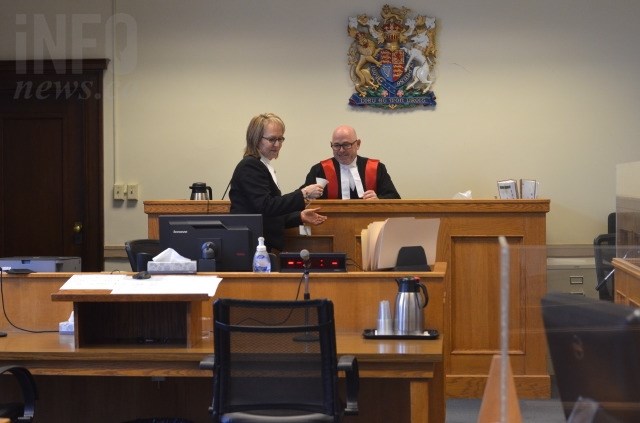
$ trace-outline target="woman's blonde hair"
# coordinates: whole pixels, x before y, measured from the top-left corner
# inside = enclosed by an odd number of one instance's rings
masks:
[[[258,146],[262,138],[266,126],[270,123],[274,123],[280,126],[284,133],[285,125],[282,119],[274,113],[263,113],[252,118],[248,126],[246,136],[246,145],[244,153],[244,157],[249,156],[260,157]]]

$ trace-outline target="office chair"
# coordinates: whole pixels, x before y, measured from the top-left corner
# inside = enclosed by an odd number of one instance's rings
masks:
[[[162,251],[159,240],[153,239],[138,239],[125,242],[125,248],[132,270],[136,272],[147,270],[147,262]]]
[[[16,379],[20,387],[22,395],[23,403],[12,403],[0,404],[0,417],[4,418],[8,418],[13,422],[32,422],[34,417],[35,407],[35,403],[38,397],[36,384],[32,375],[28,369],[24,367],[12,365],[8,365],[0,367],[0,374],[11,373]]]
[[[330,300],[286,301],[266,301],[219,299],[214,302],[214,355],[201,363],[201,368],[211,368],[214,372],[214,389],[212,405],[210,409],[214,423],[243,423],[272,422],[285,423],[340,422],[343,415],[358,414],[357,398],[359,386],[359,376],[356,357],[345,356],[337,360],[333,304]],[[347,402],[345,408],[337,395],[338,370],[346,373]]]
[[[608,233],[616,233],[617,221],[617,216],[616,212],[613,212],[608,215],[607,220]]]
[[[612,260],[616,255],[616,233],[598,235],[594,240],[594,252],[597,288],[600,300],[614,301],[614,277]]]

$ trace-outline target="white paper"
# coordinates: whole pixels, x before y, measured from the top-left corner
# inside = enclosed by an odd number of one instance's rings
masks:
[[[311,229],[309,226],[305,225],[299,225],[299,234],[302,236],[311,236]]]
[[[537,189],[539,185],[538,181],[534,180],[524,179],[520,179],[520,191],[522,199],[537,199]]]
[[[214,296],[218,286],[223,279],[215,276],[177,275],[154,275],[147,279],[134,279],[130,277],[119,281],[110,293],[113,294],[192,294],[205,293],[210,297]]]
[[[423,246],[428,263],[435,263],[436,250],[440,221],[440,219],[417,219],[413,217],[401,217],[399,218],[390,218],[386,220],[377,237],[373,254],[373,270],[384,269],[389,269],[395,267],[397,260],[397,255],[401,247],[406,246]]]
[[[361,230],[361,245],[362,261],[361,259],[362,267],[362,271],[366,271],[370,270],[369,265],[370,261],[369,257],[370,253],[369,252],[369,248],[368,229],[365,228]]]
[[[367,270],[376,270],[375,267],[376,247],[378,238],[381,231],[386,221],[377,221],[369,224],[368,227],[368,251],[369,259],[367,265]]]
[[[453,199],[472,199],[472,195],[471,190],[466,190],[468,191],[460,192],[456,193],[453,197]]]
[[[64,290],[110,290],[114,288],[118,281],[131,277],[124,274],[75,274],[69,278],[65,284],[59,289]]]
[[[515,199],[519,198],[516,181],[514,180],[502,180],[497,182],[498,188],[498,194],[500,199]]]
[[[316,183],[320,185],[324,188],[325,188],[329,181],[326,179],[320,177],[316,177]]]
[[[133,279],[131,275],[121,274],[75,274],[59,289],[64,290],[110,290],[112,294],[181,294],[204,293],[213,297],[222,279],[216,276],[178,275],[153,275],[148,279]]]

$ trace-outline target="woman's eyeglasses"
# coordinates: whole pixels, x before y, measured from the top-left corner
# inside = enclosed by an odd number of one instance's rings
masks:
[[[263,135],[262,139],[264,139],[268,141],[271,145],[275,145],[277,143],[275,142],[280,142],[280,144],[284,143],[285,139],[284,137],[264,137]]]

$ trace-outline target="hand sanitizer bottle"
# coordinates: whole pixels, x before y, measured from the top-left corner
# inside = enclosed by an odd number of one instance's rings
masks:
[[[269,273],[271,270],[271,263],[269,254],[267,252],[263,237],[259,237],[258,240],[259,242],[254,255],[253,264],[253,271],[259,273]]]

